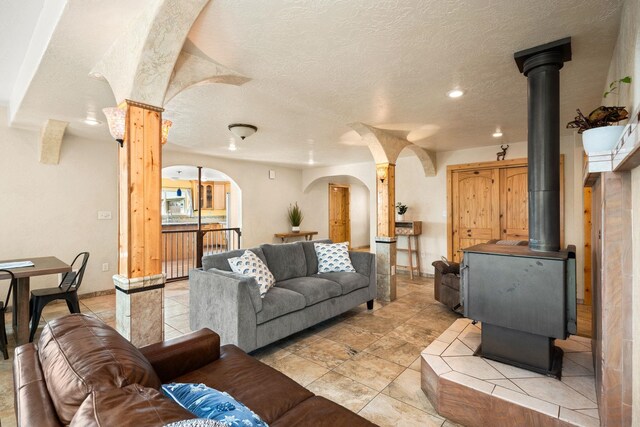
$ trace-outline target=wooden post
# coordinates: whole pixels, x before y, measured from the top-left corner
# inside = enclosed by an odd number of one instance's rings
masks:
[[[376,258],[378,299],[385,301],[392,301],[396,299],[396,248],[395,225],[395,165],[391,163],[376,163],[377,217]]]
[[[136,346],[143,346],[163,340],[164,323],[163,314],[163,296],[165,277],[162,271],[161,234],[161,215],[160,211],[162,152],[161,136],[162,108],[155,107],[126,100],[121,107],[126,108],[124,147],[119,148],[119,250],[118,275],[113,276],[116,289],[116,329]]]

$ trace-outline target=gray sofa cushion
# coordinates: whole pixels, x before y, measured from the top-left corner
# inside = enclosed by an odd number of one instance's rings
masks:
[[[202,261],[202,267],[204,271],[214,268],[226,271],[232,271],[228,263],[228,259],[241,256],[245,251],[247,249],[240,249],[216,254],[203,256]],[[250,248],[249,250],[253,252],[264,262],[271,268],[266,261],[266,258],[261,248]]]
[[[306,259],[302,246],[295,243],[287,243],[285,244],[264,244],[260,246],[265,256],[267,265],[274,276],[277,282],[299,277],[304,277],[307,273]]]
[[[257,313],[257,324],[261,324],[265,322],[276,318],[294,311],[304,309],[306,305],[305,297],[298,293],[284,288],[272,287],[265,295],[262,301],[262,310]]]
[[[336,282],[342,287],[342,295],[347,294],[357,289],[364,288],[369,285],[369,279],[368,277],[358,273],[344,272],[330,272],[328,273],[321,273],[314,277],[322,278]]]
[[[307,265],[307,271],[306,275],[310,276],[314,275],[318,273],[318,261],[317,256],[315,250],[314,243],[334,243],[329,239],[321,239],[323,240],[305,241],[299,241],[295,243],[303,247]]]
[[[342,288],[338,283],[318,277],[299,277],[297,278],[277,282],[275,286],[287,289],[303,295],[306,302],[306,306],[310,306],[319,302],[342,295]]]

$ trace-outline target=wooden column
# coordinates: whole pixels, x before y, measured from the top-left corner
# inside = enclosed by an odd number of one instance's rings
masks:
[[[395,225],[395,165],[390,163],[376,163],[377,215],[376,258],[377,270],[377,286],[378,294],[377,298],[384,301],[392,301],[396,299],[396,248]]]
[[[163,109],[127,100],[120,106],[126,110],[124,146],[119,149],[119,248],[118,275],[113,276],[116,289],[116,328],[125,337],[138,347],[162,341],[164,328],[163,315],[163,295],[165,278],[162,272],[161,233],[161,216],[160,212],[162,152],[161,131],[162,113]]]

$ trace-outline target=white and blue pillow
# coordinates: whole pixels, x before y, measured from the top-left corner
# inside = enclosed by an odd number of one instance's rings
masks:
[[[249,250],[247,250],[239,257],[229,258],[228,262],[233,272],[255,278],[260,290],[260,295],[263,299],[269,289],[274,286],[275,282],[274,276],[266,265],[256,254]]]
[[[162,392],[177,403],[198,417],[214,420],[229,427],[268,427],[268,425],[256,414],[244,405],[236,400],[226,392],[222,392],[202,384],[178,383],[162,384]]]
[[[348,242],[340,243],[319,243],[315,242],[314,246],[318,260],[318,273],[339,272],[356,272],[356,271],[351,262],[348,251]]]

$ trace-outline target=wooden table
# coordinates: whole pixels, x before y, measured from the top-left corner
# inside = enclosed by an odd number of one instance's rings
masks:
[[[312,240],[312,236],[316,235],[319,233],[316,231],[301,231],[299,232],[292,232],[278,233],[274,234],[275,237],[281,239],[283,243],[289,238],[302,236],[308,241]]]
[[[30,261],[34,263],[33,267],[12,268],[7,270],[12,272],[17,280],[17,285],[13,291],[13,328],[17,345],[27,344],[29,340],[29,323],[30,277],[61,273],[67,272],[71,271],[71,266],[54,257],[40,257],[34,258],[17,259],[0,261],[0,263],[23,261]],[[5,278],[9,275],[4,274],[4,277],[0,276],[0,278]]]

